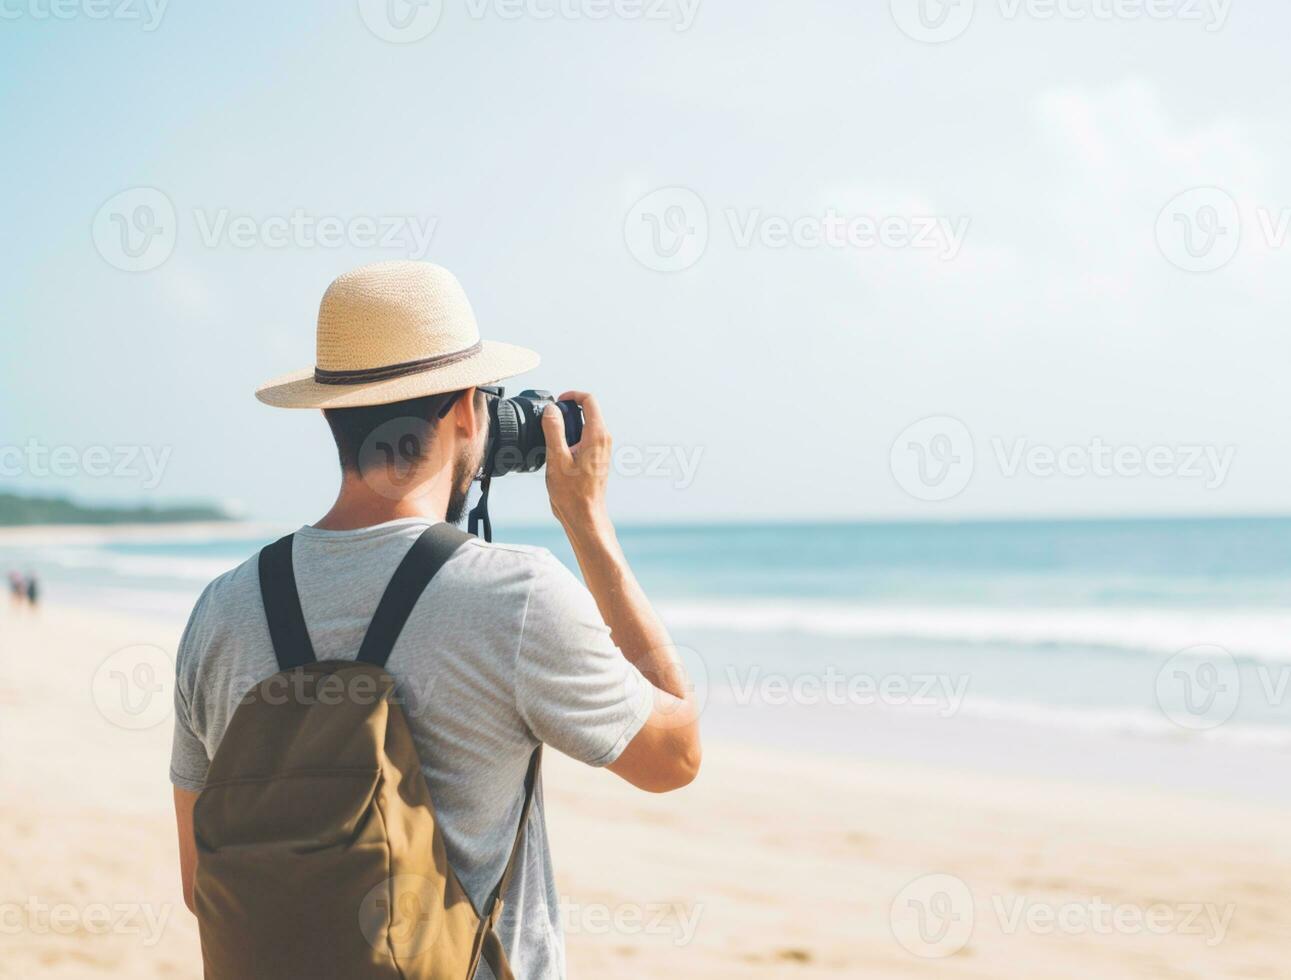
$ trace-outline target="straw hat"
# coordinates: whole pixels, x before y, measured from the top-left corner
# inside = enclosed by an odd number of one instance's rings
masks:
[[[318,315],[316,367],[277,378],[257,389],[256,396],[263,403],[282,408],[342,408],[384,404],[491,383],[535,368],[541,358],[531,350],[507,344],[481,340],[473,311],[459,282],[447,269],[426,262],[396,261],[366,265],[338,277],[325,292]]]

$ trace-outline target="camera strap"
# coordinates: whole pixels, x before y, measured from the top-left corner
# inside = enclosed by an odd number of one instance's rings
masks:
[[[483,526],[483,541],[491,542],[492,529],[488,509],[488,500],[491,483],[491,474],[487,473],[481,479],[481,492],[478,502],[469,513],[468,520],[468,529],[470,534],[478,536],[481,522]]]

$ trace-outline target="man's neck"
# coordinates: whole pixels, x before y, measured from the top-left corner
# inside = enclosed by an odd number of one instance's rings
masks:
[[[433,521],[444,521],[448,503],[448,485],[446,480],[436,480],[431,486],[421,485],[415,495],[393,498],[375,492],[362,481],[350,478],[347,473],[336,500],[330,510],[312,526],[325,530],[353,530],[407,518],[421,518]]]

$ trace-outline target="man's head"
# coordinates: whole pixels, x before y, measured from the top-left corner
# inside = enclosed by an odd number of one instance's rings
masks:
[[[446,503],[450,517],[461,515],[470,481],[480,465],[488,420],[477,387],[526,372],[539,364],[538,354],[514,345],[481,339],[472,308],[460,283],[447,269],[425,262],[394,261],[369,264],[339,276],[327,290],[318,309],[315,365],[272,380],[256,390],[257,399],[275,407],[323,410],[335,435],[348,489],[358,493],[352,502],[363,519],[379,519],[390,508],[371,508],[372,492],[401,504],[420,497],[420,511]],[[477,393],[472,399],[459,396],[468,391]]]
[[[344,480],[361,482],[366,488],[394,501],[441,493],[447,485],[447,521],[457,524],[462,519],[471,483],[482,464],[488,421],[484,394],[473,388],[379,405],[323,410],[335,440]]]

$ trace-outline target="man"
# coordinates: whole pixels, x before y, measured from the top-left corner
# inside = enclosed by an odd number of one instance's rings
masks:
[[[545,550],[470,541],[448,559],[416,606],[387,664],[408,719],[451,863],[477,909],[500,877],[520,819],[526,768],[535,747],[543,743],[589,765],[602,766],[645,791],[665,792],[686,786],[699,771],[700,748],[695,707],[666,631],[652,610],[620,550],[604,501],[612,444],[596,400],[587,393],[567,392],[582,408],[586,421],[580,443],[566,447],[560,413],[553,408],[542,419],[548,447],[547,484],[551,505],[574,550],[586,588]],[[519,347],[480,341],[473,313],[455,277],[427,263],[395,262],[365,266],[334,281],[319,309],[317,367],[267,384],[256,395],[273,406],[322,409],[334,435],[342,467],[341,491],[327,515],[295,533],[292,562],[308,631],[319,660],[353,659],[383,591],[403,557],[428,525],[461,520],[471,482],[480,470],[488,427],[487,396],[476,388],[535,367],[538,356]],[[171,763],[185,899],[191,909],[197,855],[192,813],[210,761],[243,694],[277,670],[254,558],[208,585],[194,610],[178,651],[174,745]],[[540,790],[526,828],[498,931],[516,977],[531,980],[564,977],[563,939]]]

